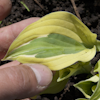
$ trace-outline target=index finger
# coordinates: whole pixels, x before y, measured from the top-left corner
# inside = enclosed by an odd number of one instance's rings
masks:
[[[4,19],[10,12],[12,5],[11,0],[0,0],[0,21]]]

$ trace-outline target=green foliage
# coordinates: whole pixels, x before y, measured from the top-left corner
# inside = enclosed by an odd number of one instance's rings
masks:
[[[82,63],[84,62],[78,62],[75,64],[70,66],[59,71],[59,77],[57,81],[58,81],[58,82],[66,79],[74,75],[74,76],[80,74],[84,73],[88,73],[89,74],[92,69],[91,64],[90,66],[90,62]]]
[[[56,93],[62,90],[70,77],[74,75],[76,75],[84,73],[91,74],[92,76],[91,78],[84,80],[86,81],[81,81],[73,86],[77,88],[85,95],[86,99],[84,98],[80,98],[76,100],[99,100],[100,96],[99,95],[100,91],[99,84],[100,84],[98,75],[92,75],[91,70],[92,72],[92,67],[90,63],[91,59],[95,56],[96,52],[100,50],[100,41],[96,39],[97,35],[93,33],[75,16],[71,13],[63,11],[59,11],[57,12],[51,13],[45,16],[36,22],[26,27],[19,35],[11,45],[6,55],[3,59],[4,60],[16,60],[22,63],[37,63],[45,65],[53,71],[57,71],[53,78],[52,82],[48,88],[40,94],[49,93]],[[99,61],[96,66],[94,72],[100,72],[100,61]]]
[[[80,99],[75,99],[78,100],[89,100],[84,98],[78,98]]]
[[[94,72],[98,72],[99,73],[95,75],[90,78],[80,82],[74,85],[76,87],[85,95],[85,97],[89,99],[90,100],[99,100],[100,98],[100,60],[99,60],[96,65],[94,71]]]
[[[81,81],[73,86],[77,87],[82,93],[83,93],[86,98],[90,98],[93,93],[94,89],[93,89],[95,85],[96,85],[99,80],[99,79],[98,75],[95,75],[90,78],[85,80],[86,81]]]
[[[21,4],[26,8],[29,13],[30,11],[30,10],[27,6],[23,1],[20,1]]]

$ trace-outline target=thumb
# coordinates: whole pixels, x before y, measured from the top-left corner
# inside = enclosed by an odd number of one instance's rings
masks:
[[[0,100],[7,100],[5,99],[9,100],[20,99],[34,96],[38,94],[43,91],[43,90],[47,88],[47,87],[50,83],[52,80],[52,71],[51,73],[50,69],[43,65],[35,64],[21,64],[14,66],[14,63],[13,65],[12,62],[8,64],[8,66],[10,67],[6,67],[7,65],[7,63],[4,68],[1,66],[3,68],[0,68]],[[10,66],[9,66],[10,64],[12,65]]]

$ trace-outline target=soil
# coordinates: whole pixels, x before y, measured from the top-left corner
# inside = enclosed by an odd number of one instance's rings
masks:
[[[51,12],[58,11],[68,11],[74,14],[76,14],[74,10],[73,6],[71,2],[71,0],[10,0],[12,1],[12,9],[10,15],[6,18],[4,19],[0,25],[0,27],[3,27],[20,21],[31,17],[41,17]],[[78,11],[83,22],[90,30],[96,34],[97,34],[97,38],[100,39],[100,6],[100,0],[75,0],[75,3],[77,7]],[[84,80],[87,76],[86,74],[82,74],[80,75],[71,77],[69,81],[66,85],[64,89],[60,93],[54,94],[47,94],[39,96],[36,100],[75,100],[76,98],[80,98],[84,97],[82,93],[77,89],[73,87],[73,83],[74,84],[81,80]],[[100,57],[100,53],[98,52],[95,57],[91,62],[92,65],[94,66],[99,59]],[[22,5],[20,1],[23,1],[27,6],[30,10],[30,12],[28,12],[26,8]],[[7,62],[1,62],[1,64],[3,64],[8,62],[10,61],[5,61]],[[39,4],[36,2],[37,1],[39,2]]]

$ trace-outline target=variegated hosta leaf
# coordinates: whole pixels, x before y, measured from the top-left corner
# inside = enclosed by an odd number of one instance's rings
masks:
[[[99,60],[96,65],[94,71],[94,72],[98,72],[99,74],[96,75],[92,77],[91,78],[84,81],[78,82],[80,83],[75,84],[75,88],[76,87],[84,94],[86,98],[89,98],[89,100],[99,100],[100,99],[100,60]]]
[[[95,75],[90,78],[86,80],[82,81],[81,81],[78,83],[74,85],[74,86],[80,90],[84,95],[86,98],[90,98],[88,99],[90,100],[92,93],[93,94],[94,89],[93,88],[97,83],[99,80],[99,76],[97,75]],[[96,99],[91,99],[92,100],[98,100]]]
[[[12,60],[17,60],[21,62],[22,63],[39,63],[47,66],[52,70],[59,70],[65,68],[67,66],[69,66],[78,61],[81,61],[86,62],[92,59],[94,56],[96,52],[96,49],[94,45],[94,47],[90,49],[91,48],[86,48],[83,44],[78,42],[75,40],[70,38],[63,35],[57,34],[51,33],[53,34],[49,34],[47,37],[43,37],[32,40],[29,42],[25,44],[24,44],[10,52],[6,57],[8,57],[5,59]]]
[[[100,51],[100,40],[97,40],[96,47],[97,47],[97,51]]]
[[[76,75],[84,73],[90,73],[91,69],[92,71],[92,67],[90,63],[91,62],[82,63],[84,62],[78,62],[75,64],[70,66],[59,71],[59,77],[57,81],[58,81],[58,82],[68,78],[74,75]]]
[[[92,88],[94,92],[91,97],[90,100],[100,100],[100,60],[99,60],[96,65],[94,71],[94,72],[98,72],[99,74],[98,78],[99,77],[98,83],[93,87]],[[94,89],[95,89],[95,90],[94,91]]]
[[[63,34],[63,35],[73,38],[78,41],[82,42],[86,45],[90,47],[94,45],[96,43],[96,39],[97,35],[92,33],[78,18],[71,13],[62,11],[57,11],[59,12],[55,12],[47,15],[42,18],[38,21],[34,23],[33,23],[24,29],[18,37],[17,40],[14,41],[12,45],[9,49],[9,52],[13,50],[15,48],[23,44],[24,43],[29,41],[33,39],[38,37],[45,36],[51,33]],[[24,37],[23,35],[24,33]],[[23,40],[25,41],[22,41]]]
[[[74,99],[77,100],[87,100],[89,99],[80,98],[78,99]]]
[[[96,34],[93,34],[79,19],[72,14],[67,12],[61,11],[57,12],[55,12],[47,15],[42,18],[38,21],[30,25],[20,33],[20,34],[11,45],[7,53],[7,54],[3,60],[7,60],[5,59],[12,60],[17,60],[21,62],[22,63],[39,63],[47,66],[52,70],[60,70],[73,64],[78,61],[87,62],[91,60],[95,55],[96,51],[96,47],[94,46],[96,43]]]
[[[80,20],[75,16],[71,13],[63,11],[59,11],[57,12],[56,12],[49,14],[45,16],[35,23],[33,23],[24,30],[20,35],[25,33],[26,32],[31,30],[29,29],[32,29],[44,26],[49,26],[53,25],[56,26],[60,26],[74,32],[74,36],[71,36],[72,33],[68,35],[69,34],[64,34],[67,35],[75,39],[76,39],[76,37],[78,41],[84,41],[82,42],[86,44],[84,45],[93,46],[96,42],[96,36],[97,38],[96,34],[93,34]],[[75,38],[74,37],[75,35]]]

